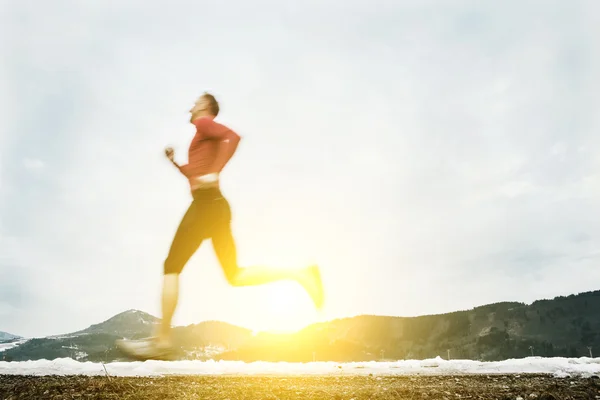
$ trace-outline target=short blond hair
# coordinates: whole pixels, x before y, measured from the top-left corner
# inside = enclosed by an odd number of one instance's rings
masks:
[[[212,115],[216,116],[218,115],[220,110],[218,101],[216,99],[213,95],[207,92],[204,92],[202,96],[203,97],[207,100],[208,100],[208,105],[209,109],[208,110]]]

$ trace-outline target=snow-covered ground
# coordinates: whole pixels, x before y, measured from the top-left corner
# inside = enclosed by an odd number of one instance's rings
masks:
[[[600,375],[600,358],[549,358],[533,357],[495,362],[483,362],[468,360],[453,360],[447,361],[438,357],[434,359],[422,360],[409,360],[393,362],[365,362],[347,363],[325,362],[301,363],[286,363],[256,362],[250,363],[231,361],[175,361],[117,362],[105,364],[106,369],[111,376],[204,375],[381,375],[437,375],[480,374],[484,375],[497,374],[513,374],[536,373],[550,374],[556,377]],[[43,360],[20,362],[0,362],[0,374],[21,375],[105,375],[102,363],[80,362],[67,358],[52,360]]]
[[[27,340],[28,339],[24,339],[13,342],[7,343],[0,343],[0,352],[16,347],[26,342]]]

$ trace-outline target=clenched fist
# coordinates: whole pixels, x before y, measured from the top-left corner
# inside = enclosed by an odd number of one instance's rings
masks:
[[[165,154],[170,161],[173,162],[174,160],[174,149],[170,147],[166,147],[168,148],[165,148]]]

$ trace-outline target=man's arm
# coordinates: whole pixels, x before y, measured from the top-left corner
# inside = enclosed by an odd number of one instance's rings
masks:
[[[201,123],[203,124],[202,128],[206,134],[206,137],[218,141],[219,145],[217,150],[217,154],[212,164],[208,170],[212,173],[220,173],[224,167],[234,154],[240,141],[241,137],[232,130],[223,125],[211,120],[206,119]]]
[[[165,153],[167,157],[170,161],[184,176],[189,177],[189,164],[184,165],[182,166],[177,163],[174,159],[174,150],[170,147],[165,148]]]
[[[181,166],[179,165],[175,162],[173,162],[173,163],[184,176],[189,178],[190,176],[189,170],[190,168],[189,164],[181,165]]]

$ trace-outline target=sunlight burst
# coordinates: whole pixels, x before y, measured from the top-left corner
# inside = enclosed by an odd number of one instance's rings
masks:
[[[315,316],[315,312],[314,307],[310,299],[298,284],[291,282],[280,282],[265,287],[265,297],[267,304],[265,309],[257,319],[259,322],[257,325],[257,330],[270,332],[289,333],[297,331],[314,322]]]

